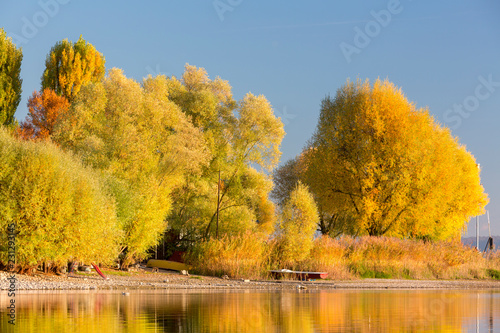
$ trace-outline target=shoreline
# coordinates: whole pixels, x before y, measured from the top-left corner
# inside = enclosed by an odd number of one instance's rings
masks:
[[[379,289],[396,290],[408,289],[479,290],[500,290],[500,280],[416,280],[382,279],[338,280],[321,280],[309,281],[287,280],[265,280],[225,279],[216,277],[193,275],[183,275],[179,273],[161,270],[156,274],[147,269],[142,269],[137,272],[117,272],[109,271],[105,272],[109,279],[105,280],[95,273],[85,274],[66,275],[36,274],[32,276],[15,274],[15,289],[19,291],[64,291],[87,290],[216,290],[241,290],[245,289],[260,290],[337,290],[358,289],[375,290]],[[12,274],[1,270],[0,275],[0,290],[9,290],[10,281],[8,279]]]

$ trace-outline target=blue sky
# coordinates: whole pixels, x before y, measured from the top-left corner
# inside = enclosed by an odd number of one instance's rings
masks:
[[[402,88],[408,98],[420,107],[427,107],[439,122],[449,127],[481,164],[483,185],[490,197],[489,210],[494,234],[500,234],[500,158],[498,153],[500,140],[500,2],[496,0],[454,0],[326,1],[196,0],[184,1],[162,0],[112,2],[108,1],[44,0],[36,1],[2,0],[0,4],[0,25],[23,49],[24,57],[22,71],[24,93],[16,117],[23,121],[27,112],[26,103],[33,90],[39,89],[46,55],[55,43],[65,38],[75,41],[81,35],[105,55],[107,68],[121,67],[127,76],[140,80],[149,74],[181,75],[186,63],[205,68],[211,77],[219,76],[231,83],[236,98],[241,98],[248,92],[265,95],[283,120],[287,134],[282,144],[283,162],[299,153],[315,129],[321,100],[328,94],[333,94],[349,78],[388,79]],[[481,234],[487,235],[486,217],[481,217]],[[475,226],[469,225],[469,235],[475,235]]]

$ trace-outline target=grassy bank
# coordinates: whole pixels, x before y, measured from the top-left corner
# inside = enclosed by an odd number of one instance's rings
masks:
[[[467,247],[458,242],[429,242],[382,237],[345,237],[334,239],[327,237],[317,238],[311,251],[304,261],[284,263],[280,261],[279,247],[276,241],[265,240],[262,236],[248,233],[242,236],[230,238],[226,237],[219,240],[211,240],[201,243],[187,254],[186,258],[198,274],[218,276],[227,275],[233,278],[268,278],[268,270],[284,268],[298,270],[328,272],[331,279],[386,278],[411,279],[500,279],[500,251],[494,252],[485,257],[473,248]]]

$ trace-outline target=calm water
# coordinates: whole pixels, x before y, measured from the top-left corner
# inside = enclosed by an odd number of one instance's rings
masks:
[[[16,326],[9,325],[6,312],[9,299],[3,291],[0,296],[1,313],[0,332],[212,332],[425,332],[500,332],[500,291],[421,291],[361,291],[357,290],[313,291],[306,290],[277,292],[247,291],[216,292],[196,291],[131,291],[129,296],[124,296],[119,292],[103,291],[47,293],[23,293],[16,295]]]

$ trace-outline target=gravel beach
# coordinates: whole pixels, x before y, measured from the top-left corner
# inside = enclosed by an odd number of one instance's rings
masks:
[[[340,281],[332,280],[301,281],[285,280],[250,280],[188,275],[167,271],[152,272],[147,268],[143,268],[135,272],[106,272],[109,279],[105,280],[93,272],[89,274],[54,275],[44,274],[36,274],[32,276],[13,274],[6,272],[0,272],[0,290],[8,290],[13,282],[16,290],[94,290],[161,289],[277,289],[320,289],[324,290],[333,289],[489,289],[500,290],[500,281],[494,280],[411,280],[377,279],[345,280]],[[15,276],[15,282],[9,278]]]

